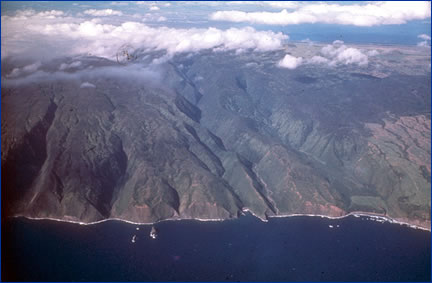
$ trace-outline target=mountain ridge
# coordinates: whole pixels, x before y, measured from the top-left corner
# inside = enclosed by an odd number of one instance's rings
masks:
[[[335,70],[314,69],[307,66],[295,73],[267,64],[281,55],[276,52],[262,55],[262,66],[247,66],[247,62],[259,59],[261,55],[249,54],[234,56],[226,53],[176,57],[161,66],[160,83],[145,77],[139,80],[135,77],[120,76],[99,74],[85,78],[96,87],[81,88],[81,81],[76,79],[61,79],[2,88],[2,215],[20,215],[36,218],[76,219],[83,223],[118,218],[138,223],[151,223],[167,219],[234,219],[246,208],[261,218],[299,214],[339,217],[358,211],[368,214],[378,214],[430,230],[430,121],[430,104],[424,102],[430,94],[430,77],[393,73],[385,78],[372,79],[366,76],[349,76],[357,71],[355,66]]]

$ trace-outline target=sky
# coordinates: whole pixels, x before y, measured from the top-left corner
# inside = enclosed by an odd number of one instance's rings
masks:
[[[50,1],[32,2],[9,2],[1,1],[1,29],[2,43],[1,54],[2,60],[18,58],[29,61],[26,65],[11,71],[7,76],[12,77],[36,72],[44,61],[67,56],[92,55],[114,60],[120,48],[126,45],[150,51],[162,51],[166,53],[164,61],[177,54],[196,52],[202,50],[242,52],[246,50],[254,52],[266,52],[280,49],[289,42],[316,42],[329,44],[315,58],[308,61],[288,55],[281,59],[278,65],[285,68],[295,68],[302,64],[311,63],[335,65],[344,63],[349,64],[367,65],[369,55],[355,48],[351,48],[346,44],[386,44],[418,46],[420,48],[430,48],[431,22],[431,9],[430,2],[419,1],[371,2],[299,2],[277,1],[219,1],[215,2],[199,1],[180,1],[166,2],[143,1],[113,2],[109,1],[55,2]],[[64,63],[59,68],[60,72],[78,66],[78,62]]]

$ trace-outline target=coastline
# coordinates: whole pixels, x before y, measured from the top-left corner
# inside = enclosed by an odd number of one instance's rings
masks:
[[[102,223],[108,221],[119,221],[135,225],[153,225],[161,222],[168,221],[194,220],[204,222],[219,222],[229,220],[234,220],[238,218],[216,218],[212,219],[200,218],[169,218],[152,222],[134,222],[129,220],[118,218],[109,218],[97,221],[91,222],[83,222],[79,221],[62,219],[46,217],[33,217],[22,215],[15,215],[11,218],[17,218],[21,217],[32,220],[46,220],[76,224],[83,225],[92,225]],[[431,232],[431,228],[424,227],[416,225],[406,222],[391,218],[383,215],[366,212],[356,211],[340,216],[332,216],[316,214],[296,214],[278,215],[268,216],[268,218],[281,218],[302,216],[317,217],[325,218],[330,219],[340,219],[351,216],[358,217],[367,217],[377,219],[376,221],[383,222],[390,222],[388,223],[403,225],[413,229],[418,229],[426,231]],[[248,212],[263,222],[268,222],[268,219],[262,218],[257,215],[247,208],[243,208],[241,212]]]

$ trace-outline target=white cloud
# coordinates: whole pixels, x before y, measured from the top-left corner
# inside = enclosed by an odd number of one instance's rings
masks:
[[[129,3],[125,1],[113,1],[115,2],[111,2],[110,5],[115,6],[128,6]]]
[[[168,7],[172,5],[169,3],[162,4],[162,2],[160,1],[135,1],[134,3],[138,5],[149,6],[151,6],[148,8],[155,7],[157,6],[155,5],[162,5],[166,7]],[[157,10],[159,10],[159,7],[157,7]]]
[[[259,66],[258,63],[254,62],[248,62],[250,63],[246,63],[245,66],[248,67],[255,67]]]
[[[425,40],[429,40],[430,42],[431,38],[429,35],[425,34],[421,34],[417,36],[419,37],[418,38]]]
[[[375,50],[369,50],[367,53],[368,56],[373,57],[371,56],[376,56],[380,54],[377,50],[373,49]]]
[[[296,2],[292,1],[230,1],[228,2],[222,2],[225,4],[229,6],[237,6],[241,5],[256,6],[264,6],[276,8],[281,8],[292,9],[297,7],[300,5]]]
[[[157,19],[157,22],[160,22],[167,21],[167,18],[163,16],[159,16]]]
[[[346,47],[341,41],[337,40],[338,41],[334,41],[332,45],[327,45],[322,48],[321,51],[322,54],[328,57],[334,57],[339,53],[345,49],[346,49]]]
[[[97,87],[95,85],[88,82],[83,82],[80,86],[80,88],[93,88]]]
[[[313,64],[329,64],[330,62],[330,60],[321,56],[314,56],[308,60],[308,63]]]
[[[424,40],[418,43],[417,42],[417,46],[422,47],[429,47],[431,46],[430,41],[431,41],[431,37],[429,35],[425,34],[422,34],[418,35],[418,39],[419,38]]]
[[[375,50],[369,51],[367,55],[358,49],[346,46],[343,41],[337,40],[330,45],[327,45],[322,48],[320,52],[322,56],[316,55],[304,61],[307,64],[322,64],[330,66],[345,65],[353,65],[364,66],[368,65],[368,56],[374,56],[380,54]]]
[[[335,42],[334,40],[332,44],[335,46],[340,46],[344,44],[344,41],[340,40],[335,40]]]
[[[336,62],[344,64],[357,64],[360,66],[364,66],[368,64],[368,57],[359,50],[355,48],[347,48],[345,49],[340,51],[335,58]]]
[[[64,70],[68,68],[68,64],[64,63],[63,63],[59,66],[59,70],[63,71]]]
[[[424,40],[426,41],[422,41],[418,43],[417,42],[417,46],[422,47],[430,47],[431,45],[430,46],[430,41],[428,41]]]
[[[157,11],[161,9],[157,6],[151,6],[149,9],[152,11]]]
[[[11,73],[6,76],[12,78],[14,77],[17,77],[24,74],[25,75],[27,75],[36,71],[40,68],[41,64],[39,61],[32,64],[28,65],[27,65],[21,68],[14,68]]]
[[[334,41],[332,45],[327,45],[321,49],[321,54],[325,56],[329,61],[329,65],[346,64],[344,65],[352,64],[356,64],[360,66],[366,66],[368,63],[368,56],[363,53],[359,50],[355,48],[349,47],[343,44],[343,41]]]
[[[101,78],[111,79],[120,78],[124,80],[130,80],[134,81],[139,80],[151,85],[156,85],[160,87],[161,73],[159,69],[155,67],[151,68],[135,64],[123,66],[117,64],[113,66],[96,67],[89,69],[78,70],[74,72],[65,72],[61,71],[49,72],[39,70],[26,76],[22,76],[17,78],[6,76],[6,80],[3,76],[0,82],[7,87],[12,87],[30,83],[41,82],[49,82],[62,80],[75,81],[80,86],[83,81],[85,82],[82,87],[93,87],[88,81],[91,80],[98,80]]]
[[[85,10],[84,13],[85,14],[93,16],[99,16],[97,17],[106,16],[120,16],[124,14],[120,11],[109,9],[98,10],[94,9],[88,9],[90,10]]]
[[[52,10],[50,11],[46,11],[38,13],[39,16],[46,17],[55,17],[64,15],[64,13],[65,12],[56,10]]]
[[[36,63],[28,65],[22,68],[23,71],[29,73],[34,72],[41,66],[41,62],[36,62]]]
[[[82,65],[81,61],[76,61],[69,64],[63,63],[62,63],[59,68],[59,70],[63,71],[64,70],[74,68],[76,68]]]
[[[309,45],[313,45],[314,42],[308,38],[302,40],[299,42],[306,43]]]
[[[19,68],[14,68],[11,73],[6,76],[9,77],[16,77],[20,75],[21,71],[21,69]]]
[[[214,28],[192,28],[188,29],[161,27],[152,27],[142,23],[130,21],[121,23],[106,24],[97,19],[87,20],[82,18],[60,17],[56,19],[46,20],[34,15],[23,20],[8,16],[2,16],[2,57],[18,55],[20,56],[53,58],[68,55],[86,54],[90,53],[94,55],[114,59],[117,51],[120,46],[127,43],[139,48],[150,50],[164,50],[170,55],[183,52],[194,52],[205,49],[230,50],[243,50],[265,51],[280,49],[288,36],[283,34],[270,31],[258,31],[250,27],[240,28],[232,28],[225,30]],[[105,10],[96,10],[88,13],[103,15]],[[167,19],[158,14],[154,21],[163,21]]]
[[[264,2],[262,3],[271,7],[278,8],[282,8],[291,9],[296,8],[299,6],[297,2],[291,1],[261,1]]]
[[[289,25],[307,23],[320,23],[350,25],[361,26],[371,26],[397,24],[403,24],[411,20],[417,20],[430,18],[431,14],[430,9],[431,9],[430,2],[426,1],[416,1],[402,2],[396,1],[382,2],[371,2],[364,4],[344,5],[324,3],[305,4],[290,13],[285,9],[279,12],[254,12],[232,11],[218,11],[211,14],[210,19],[222,21],[241,22],[245,22],[257,24],[282,25]]]
[[[144,22],[162,22],[167,21],[167,18],[158,14],[146,13],[144,16],[137,14],[136,15],[137,18],[142,18],[140,19]],[[134,16],[135,18],[135,15]]]
[[[54,10],[44,11],[37,13],[33,10],[29,9],[31,10],[18,10],[15,15],[14,17],[8,17],[9,19],[16,20],[26,20],[30,18],[39,18],[45,20],[54,19],[56,18],[64,15],[64,11]],[[2,16],[3,17],[1,18],[6,17],[8,16]]]
[[[294,69],[301,65],[303,60],[303,58],[299,57],[295,57],[288,54],[283,58],[283,59],[278,62],[277,66],[284,68],[293,69]]]

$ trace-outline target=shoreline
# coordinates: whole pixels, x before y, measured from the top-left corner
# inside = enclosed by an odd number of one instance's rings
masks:
[[[213,218],[215,219],[207,218],[171,218],[160,220],[153,222],[135,222],[119,218],[109,218],[97,221],[91,222],[83,222],[79,221],[62,219],[46,217],[33,217],[22,215],[16,215],[10,217],[17,218],[21,217],[32,220],[48,220],[60,222],[63,222],[81,225],[92,225],[102,223],[108,221],[119,221],[135,225],[153,225],[162,222],[166,221],[170,221],[193,220],[203,222],[219,222],[229,220],[234,220],[240,217],[232,218]],[[367,217],[374,218],[381,221],[378,222],[390,222],[388,223],[403,225],[413,229],[418,229],[426,231],[431,232],[431,229],[401,221],[383,215],[357,211],[359,212],[351,212],[345,215],[339,216],[332,216],[316,214],[296,214],[278,215],[268,216],[268,218],[282,218],[303,216],[314,217],[318,217],[330,219],[340,219],[345,218],[350,216],[359,217]],[[250,210],[245,208],[240,211],[244,212],[248,212],[263,222],[268,222],[269,219],[262,218],[258,216]]]

